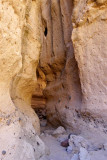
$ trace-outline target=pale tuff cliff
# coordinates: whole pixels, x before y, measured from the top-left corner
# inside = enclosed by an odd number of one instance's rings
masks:
[[[107,0],[46,0],[21,0],[17,1],[13,0],[1,0],[0,3],[0,80],[0,158],[3,160],[37,160],[42,159],[42,157],[46,152],[44,143],[39,139],[40,127],[39,120],[35,112],[31,107],[31,98],[33,93],[33,105],[37,107],[37,97],[41,97],[42,104],[46,106],[48,121],[55,126],[61,124],[67,128],[72,129],[72,132],[79,133],[84,129],[88,127],[91,121],[96,128],[102,127],[104,132],[106,132],[107,118],[107,79],[106,81],[107,73],[107,38]]]
[[[82,95],[82,105],[81,112],[88,114],[93,117],[102,119],[102,122],[104,119],[106,124],[107,122],[107,44],[107,1],[105,0],[100,0],[92,1],[88,0],[90,1],[85,1],[83,2],[79,1],[75,1],[72,19],[73,25],[73,33],[72,37],[75,54],[76,59],[78,64],[79,70],[80,79],[83,97]]]
[[[40,2],[39,0],[33,1],[30,0],[26,1],[2,0],[0,2],[0,72],[1,76],[0,81],[0,159],[5,160],[22,160],[32,159],[30,160],[40,159],[45,153],[45,146],[38,136],[38,134],[40,131],[39,120],[35,113],[31,108],[30,104],[32,93],[35,87],[36,77],[36,67],[38,63],[41,45],[40,40],[40,25],[41,21]]]

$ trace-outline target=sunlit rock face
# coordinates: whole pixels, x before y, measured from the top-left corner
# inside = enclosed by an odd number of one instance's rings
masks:
[[[38,107],[45,108],[47,119],[52,125],[57,126],[61,125],[69,129],[74,133],[79,133],[86,128],[91,127],[99,129],[99,126],[104,128],[106,132],[107,116],[107,83],[106,79],[107,71],[107,66],[106,62],[107,58],[107,47],[106,43],[107,31],[107,0],[90,0],[86,1],[74,0],[22,0],[18,1],[12,0],[1,0],[0,3],[0,158],[3,160],[38,160],[45,155],[45,146],[39,137],[40,129],[39,118],[31,107],[31,99],[33,93],[33,101],[32,105],[34,108]]]
[[[74,1],[74,8],[72,17],[73,27],[72,39],[73,41],[74,51],[77,63],[78,63],[80,80],[81,84],[82,92],[83,95],[82,100],[82,106],[81,111],[83,115],[95,118],[95,119],[100,118],[102,124],[106,123],[107,125],[107,62],[107,44],[106,46],[107,40],[107,1],[105,0],[98,0],[94,1],[88,0],[90,1]]]
[[[1,0],[0,3],[0,159],[5,160],[25,160],[32,159],[30,160],[40,159],[45,153],[45,146],[38,136],[40,131],[39,122],[38,118],[35,113],[31,108],[30,104],[32,93],[35,87],[36,77],[36,68],[39,58],[40,50],[41,46],[40,41],[40,25],[41,21],[40,10],[40,1],[25,1]]]

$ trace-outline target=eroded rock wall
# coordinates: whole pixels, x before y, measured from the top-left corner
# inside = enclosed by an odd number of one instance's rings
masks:
[[[74,8],[72,18],[73,26],[73,30],[72,37],[76,60],[78,64],[79,69],[82,92],[83,96],[82,101],[81,115],[82,114],[87,117],[92,117],[96,119],[100,119],[98,123],[107,124],[107,80],[106,82],[107,76],[107,24],[107,1],[105,0],[99,0],[93,1],[89,0],[87,1],[74,1]]]
[[[31,108],[31,99],[32,93],[35,87],[36,79],[36,68],[39,58],[40,50],[41,46],[40,41],[40,22],[41,24],[40,0],[35,1],[27,0],[20,1],[6,0],[1,0],[0,3],[0,159],[5,160],[26,160],[30,159],[33,160],[37,160],[45,154],[45,145],[40,139],[38,135],[40,131],[39,123],[39,119],[35,113]]]
[[[38,136],[40,129],[39,120],[36,114],[31,108],[31,99],[33,91],[34,93],[34,98],[40,97],[42,102],[42,107],[46,106],[47,114],[47,119],[55,126],[63,125],[66,128],[72,129],[72,132],[79,133],[82,129],[90,124],[92,126],[90,121],[93,121],[96,128],[98,128],[98,122],[106,128],[107,116],[107,101],[106,97],[107,93],[106,73],[106,60],[107,56],[106,52],[107,48],[106,44],[107,28],[107,1],[105,0],[88,1],[70,0],[24,0],[20,1],[8,0],[1,0],[0,3],[0,80],[0,158],[3,160],[19,160],[26,159],[37,160],[45,154],[45,146]],[[37,71],[38,83],[36,77],[36,73]]]
[[[106,72],[107,68],[106,61],[106,49],[107,23],[107,0],[98,1],[90,0],[86,1],[70,0],[66,1],[62,0],[47,0],[45,1],[41,0],[42,24],[42,32],[41,36],[42,44],[42,49],[40,57],[40,63],[38,67],[38,90],[41,96],[41,102],[45,97],[46,101],[45,106],[46,104],[47,116],[48,120],[54,125],[57,126],[60,124],[68,128],[72,128],[73,131],[78,133],[84,129],[90,126],[97,128],[99,128],[100,125],[106,128],[107,118],[107,101],[106,97],[107,95]],[[38,95],[35,91],[35,97]]]
[[[43,88],[43,95],[46,99],[46,103],[47,117],[50,123],[57,127],[59,124],[64,125],[64,126],[70,128],[68,127],[73,128],[74,131],[77,131],[79,127],[77,127],[78,123],[77,122],[77,113],[80,110],[81,106],[81,88],[79,80],[77,63],[76,63],[73,51],[72,41],[71,40],[72,26],[71,17],[73,5],[71,0],[66,1],[62,0],[45,0],[47,1],[41,0],[42,22],[42,49],[40,57],[40,63],[38,69],[38,76],[39,82],[47,84],[45,85],[47,86]],[[77,112],[75,112],[76,109]]]

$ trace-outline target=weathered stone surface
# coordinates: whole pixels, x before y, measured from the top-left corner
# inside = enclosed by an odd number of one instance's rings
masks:
[[[78,150],[79,152],[80,148],[85,148],[86,150],[90,147],[88,146],[91,146],[89,142],[87,140],[80,136],[72,135],[71,135],[69,139],[69,146],[73,146],[71,147],[75,150]]]
[[[70,159],[73,160],[79,160],[79,158],[78,154],[74,154],[72,158]]]
[[[84,1],[75,0],[74,3],[74,8],[72,17],[73,27],[72,39],[73,41],[74,51],[77,63],[78,63],[80,79],[83,97],[82,98],[82,106],[81,111],[86,117],[90,117],[99,118],[103,121],[107,122],[107,83],[106,79],[107,75],[107,44],[106,46],[107,38],[107,2],[106,0],[90,1],[92,0]]]
[[[36,72],[36,67],[38,62],[40,51],[40,28],[39,30],[40,22],[40,1],[30,1],[32,0],[25,1],[1,0],[0,3],[0,159],[5,160],[26,160],[30,159],[33,160],[37,159],[37,160],[45,154],[45,146],[38,136],[38,134],[40,131],[38,118],[35,113],[31,108],[30,104],[32,93],[35,87],[36,77],[35,70]]]
[[[91,160],[90,156],[87,150],[86,149],[81,147],[80,150],[79,156],[80,160]]]
[[[66,130],[61,126],[60,126],[55,130],[54,131],[52,134],[54,136],[58,136],[62,134],[65,134],[66,132]]]
[[[30,2],[29,0],[28,6],[26,10],[27,12],[25,16],[28,17],[24,20],[26,20],[23,30],[22,45],[22,67],[20,71],[14,78],[12,84],[12,92],[11,90],[13,102],[18,106],[20,107],[20,110],[32,118],[33,125],[37,128],[34,128],[39,132],[40,129],[39,124],[39,120],[35,113],[32,112],[34,112],[31,108],[31,100],[32,94],[35,88],[36,82],[36,68],[38,63],[41,45],[40,40],[40,25],[41,19],[40,6],[40,2],[38,1],[34,2],[36,1]]]
[[[66,150],[68,154],[72,153],[73,149],[73,147],[72,146],[68,146]]]
[[[18,1],[10,0],[1,0],[0,3],[0,158],[3,160],[40,159],[45,153],[45,146],[38,136],[40,132],[40,125],[38,117],[31,107],[31,101],[32,93],[34,93],[32,106],[39,109],[39,107],[47,111],[47,117],[48,121],[55,126],[63,126],[72,129],[71,131],[77,133],[81,132],[85,127],[93,129],[94,128],[101,128],[106,134],[107,120],[107,83],[106,79],[107,71],[107,47],[106,43],[107,33],[107,0],[91,0],[85,1],[73,0],[22,0]],[[80,146],[84,147],[84,143]]]
[[[81,102],[81,91],[78,74],[78,69],[73,52],[73,48],[71,39],[72,25],[71,19],[72,9],[72,1],[70,0],[66,1],[62,0],[58,1],[54,0],[50,1],[51,0],[41,0],[42,22],[42,49],[40,57],[40,63],[38,67],[38,84],[37,88],[41,94],[42,95],[46,98],[46,103],[47,117],[50,123],[57,127],[60,125],[67,127],[73,128],[73,130],[78,132],[79,128],[80,127],[75,127],[75,122],[77,126],[78,125],[77,120],[77,115],[74,110],[80,110]],[[33,97],[33,102],[34,100],[36,104],[36,99],[37,98]],[[46,29],[47,31],[47,36],[45,33]],[[42,98],[41,100],[41,106],[42,104]]]
[[[76,0],[72,1],[57,0],[47,0],[45,1],[41,0],[42,25],[41,36],[42,48],[40,56],[40,61],[39,65],[37,69],[37,73],[38,83],[36,87],[33,99],[33,107],[42,107],[46,107],[47,113],[47,117],[51,124],[57,126],[62,125],[68,128],[72,128],[72,132],[79,133],[83,128],[87,127],[86,121],[88,124],[92,119],[93,123],[93,127],[98,128],[100,124],[104,127],[106,126],[107,116],[107,101],[106,97],[107,93],[106,76],[106,72],[107,68],[106,63],[106,52],[107,48],[105,44],[106,43],[107,27],[107,13],[107,1],[103,0],[93,1],[90,0],[86,1],[80,1]],[[38,93],[41,98],[41,103],[38,103]],[[79,73],[77,72],[79,67]]]

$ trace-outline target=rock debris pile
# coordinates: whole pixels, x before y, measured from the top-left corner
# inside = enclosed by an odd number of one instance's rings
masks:
[[[56,129],[57,130],[52,129],[48,129],[47,131],[46,127],[44,131],[41,135],[41,137],[46,143],[47,145],[50,149],[50,154],[47,158],[47,159],[52,160],[87,160],[97,160],[94,158],[97,158],[99,160],[106,160],[107,156],[107,152],[106,143],[100,143],[96,144],[94,141],[92,142],[89,140],[85,138],[81,135],[68,134],[68,132],[61,126]],[[55,154],[55,148],[53,148],[56,147],[57,148],[59,148],[57,152]],[[50,145],[53,146],[55,146],[53,147],[50,147]],[[46,142],[47,139],[48,140],[48,139],[50,140]],[[64,158],[63,156],[64,153]],[[58,141],[58,145],[57,143]],[[59,150],[59,154],[58,152]]]

